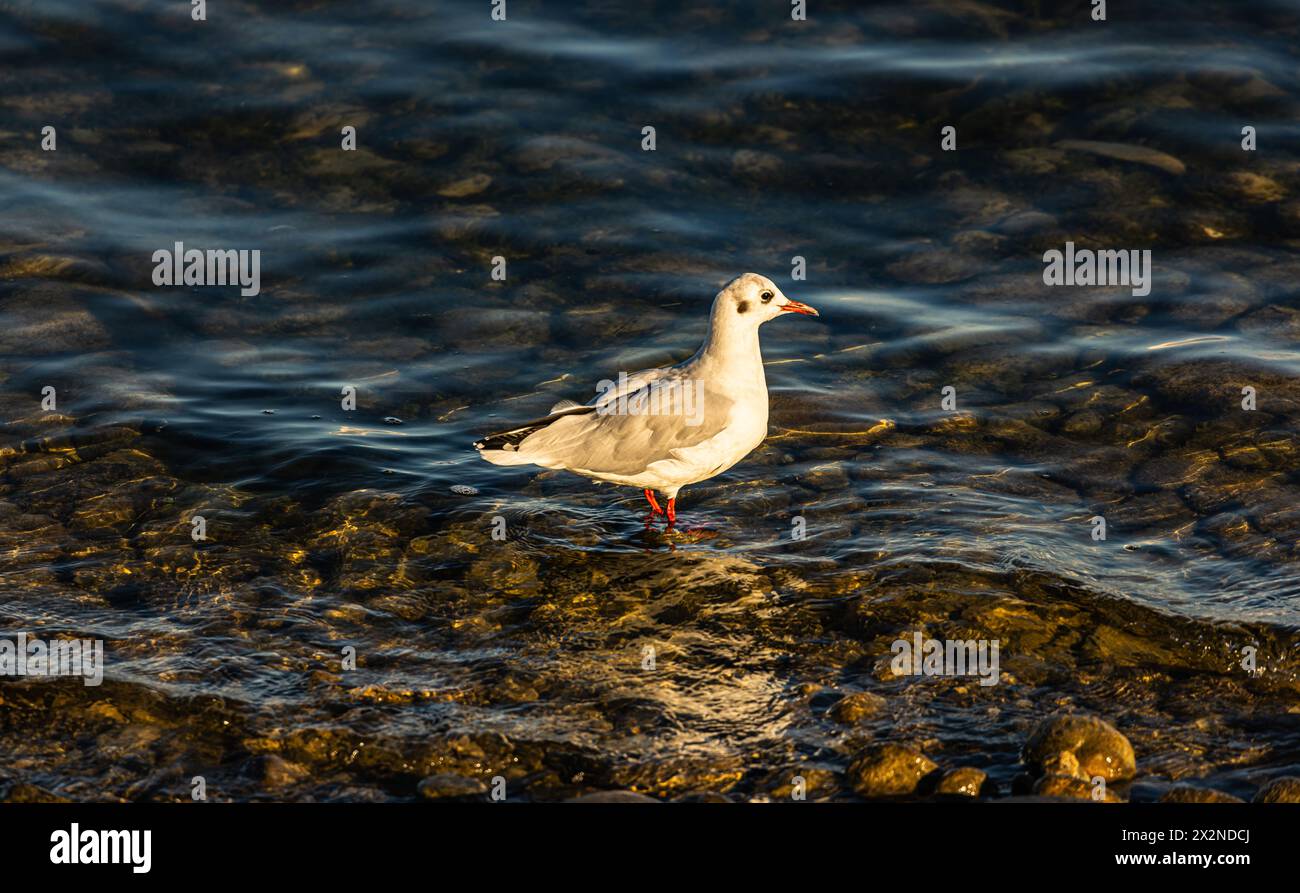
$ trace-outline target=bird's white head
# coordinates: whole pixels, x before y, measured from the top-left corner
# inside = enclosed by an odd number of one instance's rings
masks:
[[[755,273],[746,273],[733,280],[716,296],[712,312],[714,324],[721,324],[729,328],[748,325],[756,328],[763,323],[787,312],[818,316],[818,312],[810,306],[786,297],[770,279]]]

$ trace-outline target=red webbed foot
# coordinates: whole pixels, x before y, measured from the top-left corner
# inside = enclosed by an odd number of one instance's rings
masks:
[[[643,492],[650,505],[652,514],[657,515],[664,514],[664,511],[655,498],[654,491],[650,489],[644,489]]]

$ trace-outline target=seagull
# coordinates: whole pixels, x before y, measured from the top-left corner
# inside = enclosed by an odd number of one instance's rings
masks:
[[[682,487],[712,478],[734,466],[761,444],[767,434],[769,405],[758,332],[760,325],[786,313],[820,316],[812,306],[787,298],[769,278],[748,272],[729,282],[714,298],[705,342],[692,357],[677,365],[645,370],[598,383],[598,396],[583,405],[567,399],[555,404],[548,415],[484,437],[473,445],[484,459],[499,466],[530,465],[566,470],[595,480],[642,489],[652,515],[666,515],[669,528],[676,522],[676,498]],[[656,500],[656,491],[666,497],[666,509]]]

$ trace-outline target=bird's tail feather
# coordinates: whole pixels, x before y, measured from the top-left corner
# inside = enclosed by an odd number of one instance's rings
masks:
[[[536,464],[535,458],[528,454],[512,450],[488,450],[480,449],[479,453],[486,460],[497,465],[507,466]]]
[[[568,401],[561,401],[547,417],[526,422],[513,428],[490,434],[475,442],[474,446],[486,460],[499,465],[538,464],[538,457],[520,449],[522,442],[531,435],[546,428],[558,419],[570,415],[586,414],[594,411],[596,407],[579,405]]]
[[[513,452],[517,451],[519,444],[529,435],[545,427],[550,421],[546,419],[546,425],[540,421],[528,423],[515,428],[490,434],[475,442],[474,447],[482,452],[489,452],[502,451]]]

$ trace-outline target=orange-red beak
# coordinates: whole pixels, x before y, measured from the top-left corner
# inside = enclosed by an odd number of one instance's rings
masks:
[[[782,305],[780,309],[784,312],[793,312],[816,317],[819,316],[818,311],[809,305],[793,300],[789,300],[786,304]]]

